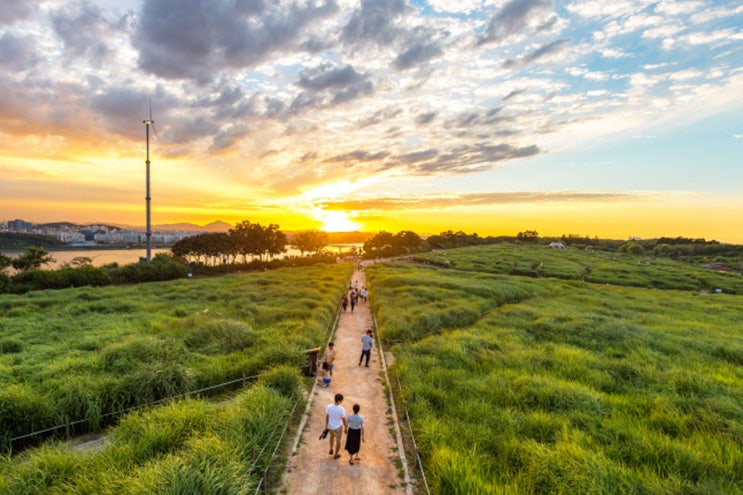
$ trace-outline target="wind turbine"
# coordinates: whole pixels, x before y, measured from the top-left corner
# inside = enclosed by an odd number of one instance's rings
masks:
[[[157,135],[152,117],[152,111],[151,100],[149,106],[149,119],[144,121],[146,132],[146,212],[146,261],[151,262],[151,208],[150,203],[151,199],[150,192],[150,168],[149,139],[149,130],[151,125],[156,137]]]

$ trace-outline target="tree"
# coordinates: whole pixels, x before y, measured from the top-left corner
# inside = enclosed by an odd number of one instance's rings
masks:
[[[619,251],[628,254],[636,256],[643,256],[646,254],[643,246],[635,242],[630,241],[625,243],[620,246]]]
[[[242,221],[229,231],[229,235],[235,239],[237,252],[243,256],[243,261],[247,262],[247,255],[258,256],[261,261],[265,255],[268,259],[285,251],[287,243],[287,239],[285,234],[279,230],[279,226],[275,224],[271,224],[265,227],[257,223],[252,223],[249,221]]]
[[[538,231],[528,230],[523,232],[519,232],[517,235],[517,239],[526,242],[538,242],[539,236]]]
[[[395,235],[393,240],[394,242],[395,251],[399,254],[403,253],[408,254],[419,252],[424,242],[419,235],[411,231],[402,231]]]
[[[0,254],[0,272],[3,272],[4,269],[12,265],[12,258],[9,257],[1,253]]]
[[[290,244],[294,248],[299,251],[303,258],[305,252],[318,254],[321,250],[327,246],[328,242],[328,236],[325,232],[314,230],[307,230],[295,234]]]
[[[12,266],[17,270],[23,272],[35,270],[41,267],[41,266],[56,261],[49,254],[46,249],[39,247],[29,247],[24,250],[24,252],[12,261]]]
[[[385,231],[381,231],[363,244],[364,251],[368,257],[375,257],[394,256],[394,238],[393,234]]]

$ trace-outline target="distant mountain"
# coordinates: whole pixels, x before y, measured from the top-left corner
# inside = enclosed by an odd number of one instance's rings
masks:
[[[220,221],[215,221],[203,226],[195,225],[197,224],[186,223],[164,224],[154,225],[152,230],[177,231],[200,232],[227,232],[233,225]]]

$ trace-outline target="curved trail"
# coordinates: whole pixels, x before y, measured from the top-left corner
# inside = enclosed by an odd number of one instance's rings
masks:
[[[360,301],[354,311],[341,312],[335,337],[336,359],[332,382],[327,389],[316,385],[312,390],[307,414],[299,428],[293,450],[289,455],[285,472],[276,493],[292,495],[311,494],[335,495],[340,494],[366,495],[391,494],[410,495],[412,491],[407,472],[407,465],[400,455],[399,434],[393,408],[391,414],[384,390],[386,382],[386,370],[375,341],[368,368],[358,365],[361,347],[361,336],[366,329],[373,328],[371,314],[368,304]],[[365,440],[358,455],[363,459],[349,466],[344,434],[341,445],[341,458],[335,460],[328,453],[329,439],[317,440],[324,427],[326,406],[331,403],[336,392],[345,395],[342,404],[348,415],[356,402],[361,406],[360,414],[365,418]],[[364,271],[355,271],[350,282],[358,281],[360,288],[366,284]]]

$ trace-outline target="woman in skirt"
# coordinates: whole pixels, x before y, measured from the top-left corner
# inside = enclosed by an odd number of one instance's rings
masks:
[[[349,452],[349,464],[354,465],[354,455],[358,454],[361,442],[364,442],[364,420],[363,416],[359,415],[360,407],[358,404],[353,404],[353,414],[349,414],[347,417],[346,438],[345,450]],[[361,460],[357,455],[355,460]]]

